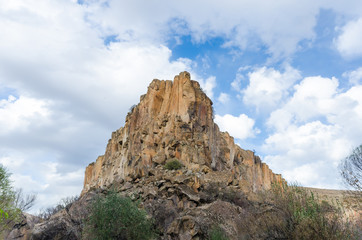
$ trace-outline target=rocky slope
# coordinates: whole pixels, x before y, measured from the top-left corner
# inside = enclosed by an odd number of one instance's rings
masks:
[[[213,113],[212,102],[201,89],[198,82],[191,80],[189,72],[182,72],[171,81],[153,80],[148,89],[147,94],[141,96],[139,104],[133,108],[127,116],[125,126],[112,133],[112,137],[109,141],[104,155],[99,157],[95,163],[91,163],[86,169],[83,194],[92,189],[101,188],[106,188],[115,183],[129,179],[133,179],[149,176],[149,170],[158,165],[162,165],[170,159],[177,158],[189,171],[206,173],[206,176],[221,175],[229,182],[239,186],[245,191],[255,191],[270,188],[272,182],[282,182],[281,176],[272,172],[266,164],[261,162],[259,157],[255,156],[253,152],[244,150],[234,143],[234,139],[227,133],[221,132],[213,120]],[[200,179],[196,176],[193,184],[195,192],[200,186]]]
[[[252,203],[249,199],[255,191],[269,189],[273,182],[280,183],[284,181],[281,176],[272,172],[252,151],[244,150],[234,143],[234,139],[227,133],[221,132],[213,120],[212,102],[201,89],[199,83],[190,79],[190,73],[182,72],[172,80],[153,80],[145,95],[141,96],[139,104],[133,107],[127,116],[125,125],[113,133],[108,143],[105,153],[87,167],[85,172],[84,187],[79,200],[51,217],[49,220],[35,222],[28,216],[24,216],[23,225],[16,226],[7,239],[81,239],[83,222],[87,215],[87,207],[95,195],[101,195],[111,188],[125,196],[141,200],[141,205],[155,221],[155,226],[159,232],[160,239],[189,239],[207,239],[209,230],[216,225],[220,225],[232,240],[242,236],[246,239],[265,239],[264,232],[258,230],[262,225],[260,216],[269,212],[269,206],[258,203]],[[168,170],[163,167],[167,162],[175,158],[184,165],[180,170]]]

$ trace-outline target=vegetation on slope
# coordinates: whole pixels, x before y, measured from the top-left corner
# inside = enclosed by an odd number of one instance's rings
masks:
[[[164,168],[168,170],[176,170],[181,169],[183,165],[182,165],[178,159],[175,158],[170,160],[165,164]]]
[[[12,185],[10,179],[11,174],[7,170],[7,169],[0,164],[0,237],[3,237],[4,233],[12,227],[16,223],[20,220],[23,211],[29,210],[34,204],[36,199],[36,195],[24,195],[22,189],[15,190]]]
[[[97,197],[92,205],[90,209],[90,214],[87,221],[85,222],[84,239],[97,240],[129,239],[136,240],[144,240],[151,239],[155,236],[151,220],[147,218],[146,211],[138,209],[137,205],[130,198],[122,197],[119,194],[112,192],[103,197]]]
[[[290,186],[284,185],[275,185],[268,193],[266,197],[267,202],[271,203],[281,214],[281,219],[270,219],[278,223],[278,230],[288,239],[341,239],[358,239],[357,233],[351,224],[343,219],[343,209],[332,206],[325,201],[320,201],[313,193],[295,185]]]

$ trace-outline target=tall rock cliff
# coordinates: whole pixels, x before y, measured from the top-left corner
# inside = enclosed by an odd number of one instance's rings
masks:
[[[235,144],[233,138],[227,133],[220,132],[218,127],[213,121],[212,102],[201,89],[197,82],[191,80],[188,72],[182,72],[172,81],[153,80],[148,89],[147,94],[141,96],[140,103],[132,109],[127,116],[125,126],[112,133],[104,155],[86,168],[84,187],[80,198],[46,219],[40,219],[24,214],[20,222],[16,223],[5,239],[12,240],[40,240],[49,239],[82,240],[87,234],[86,224],[95,199],[107,196],[110,190],[123,197],[127,197],[137,202],[138,207],[144,209],[153,223],[153,227],[159,240],[194,240],[211,239],[214,229],[223,232],[230,240],[247,239],[295,239],[290,229],[291,215],[286,208],[285,201],[275,201],[273,190],[254,194],[253,192],[270,188],[272,183],[284,181],[281,176],[273,173],[252,151],[244,150]],[[184,166],[177,170],[170,170],[165,167],[166,162],[177,158]],[[360,222],[360,214],[354,216]],[[296,225],[304,229],[304,225]],[[306,228],[307,232],[314,232]]]
[[[108,143],[105,154],[99,157],[95,162],[86,167],[83,194],[94,188],[106,188],[116,183],[152,175],[152,169],[159,165],[164,165],[169,159],[177,158],[189,171],[201,173],[195,176],[193,187],[195,191],[209,179],[217,178],[229,184],[240,186],[245,192],[271,188],[272,181],[281,182],[281,176],[272,172],[266,164],[261,162],[260,158],[251,151],[244,150],[234,143],[234,139],[226,132],[221,132],[213,120],[213,113],[212,102],[201,89],[199,83],[190,79],[189,72],[182,72],[172,80],[160,80],[154,79],[149,86],[146,94],[140,97],[140,103],[132,108],[126,118],[125,125],[113,133]]]

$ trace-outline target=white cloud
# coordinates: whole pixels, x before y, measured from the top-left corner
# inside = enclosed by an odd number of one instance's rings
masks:
[[[212,76],[204,80],[202,79],[198,79],[198,80],[200,83],[201,88],[203,89],[210,99],[213,99],[213,90],[216,86],[216,77]]]
[[[295,86],[295,92],[289,99],[286,104],[272,112],[268,120],[267,124],[273,131],[265,141],[263,148],[266,153],[265,160],[275,172],[280,172],[289,181],[297,181],[305,186],[320,187],[340,188],[339,175],[337,167],[342,158],[347,156],[352,148],[360,144],[360,138],[362,131],[359,126],[362,119],[362,86],[354,86],[343,93],[338,87],[338,80],[335,78],[307,77]]]
[[[349,79],[349,83],[353,85],[355,85],[362,84],[362,67],[361,67],[357,69],[356,70],[343,73],[343,77],[345,77]]]
[[[233,116],[229,114],[227,114],[223,116],[217,115],[215,117],[215,121],[218,125],[219,126],[221,131],[226,131],[232,136],[241,140],[243,140],[247,138],[254,137],[259,131],[258,129],[254,128],[255,121],[244,114],[242,114],[237,117]]]
[[[342,93],[338,87],[339,83],[336,78],[308,77],[294,87],[295,91],[292,97],[289,98],[286,104],[272,112],[267,122],[268,126],[281,131],[290,125],[290,124],[297,123],[297,124],[310,122],[321,118],[333,124],[338,124],[348,129],[349,124],[345,124],[352,121],[352,119],[359,119],[362,115],[360,112],[362,105],[361,86],[355,86]]]
[[[230,101],[230,97],[229,94],[225,93],[220,93],[219,98],[218,96],[218,101],[222,103],[223,104],[225,104],[229,102]]]
[[[318,14],[320,5],[313,1],[281,1],[270,4],[262,0],[252,1],[234,1],[230,0],[221,2],[217,1],[187,1],[178,2],[159,2],[147,3],[140,8],[138,1],[108,1],[107,5],[100,3],[98,5],[90,3],[90,10],[89,18],[105,31],[118,34],[120,39],[136,41],[140,39],[156,42],[164,41],[172,35],[182,35],[191,34],[193,41],[202,42],[214,37],[220,36],[226,39],[224,46],[235,46],[242,49],[250,48],[255,49],[262,45],[267,46],[267,51],[277,58],[290,55],[295,52],[300,41],[306,39],[313,39],[316,20],[315,16]]]
[[[40,100],[21,96],[18,100],[14,96],[10,95],[7,100],[5,99],[0,100],[0,125],[2,126],[0,130],[0,134],[7,134],[12,131],[25,131],[30,124],[38,124],[36,125],[44,124],[48,121],[48,117],[50,114],[48,107],[49,103],[45,101]]]
[[[242,78],[239,77],[240,75],[236,77],[231,84],[232,89],[236,90],[237,91],[241,91],[241,82]]]
[[[225,40],[224,48],[235,46],[240,49],[257,50],[264,49],[274,59],[288,57],[295,52],[301,40],[313,40],[316,17],[322,5],[311,0],[303,1],[281,1],[270,3],[263,1],[185,1],[181,2],[99,1],[88,1],[80,6],[77,1],[21,0],[1,1],[0,16],[0,88],[3,97],[6,89],[13,89],[15,98],[7,94],[0,104],[0,159],[13,171],[15,184],[33,191],[40,189],[39,196],[42,205],[53,196],[51,202],[61,197],[79,192],[82,185],[84,167],[103,152],[111,131],[120,127],[130,106],[138,102],[139,95],[145,93],[152,78],[169,79],[181,71],[188,70],[195,80],[199,80],[208,95],[212,98],[216,84],[216,77],[198,77],[194,63],[188,59],[170,60],[173,52],[164,44],[171,38],[179,38],[189,34],[194,42],[202,42],[218,36]],[[321,125],[321,136],[334,136],[355,143],[362,134],[356,124],[361,122],[361,89],[358,85],[341,94],[333,81],[322,81],[321,91],[325,93],[324,97],[302,95],[304,89],[309,92],[307,81],[294,90],[300,94],[300,99],[295,95],[295,103],[288,104],[271,114],[282,116],[279,121],[270,119],[271,128],[302,135],[300,128],[324,114],[329,124]],[[245,90],[245,101],[260,108],[264,106],[273,109],[283,103],[292,86],[300,77],[298,71],[288,66],[283,72],[266,67],[257,69],[249,75],[250,83]],[[254,120],[245,115],[237,117],[231,115],[217,116],[220,127],[241,140],[258,134]],[[351,55],[350,47],[357,43],[347,41],[351,26],[359,24],[360,19],[345,26],[340,37],[336,40],[345,55]],[[333,9],[343,13],[360,14],[360,3],[325,4]],[[241,74],[232,85],[240,92],[243,87]],[[113,34],[120,42],[112,42],[106,47],[103,40]],[[220,94],[220,101],[228,100],[225,95]],[[338,126],[344,129],[342,137],[339,130]],[[281,141],[269,142],[276,145]],[[336,107],[331,110],[329,103]],[[313,109],[314,103],[318,110]]]
[[[51,159],[55,157],[48,155],[31,153],[27,155],[18,152],[16,153],[12,152],[9,156],[4,157],[0,157],[0,163],[7,168],[10,173],[12,173],[11,178],[14,189],[23,189],[23,192],[27,194],[36,194],[37,196],[36,205],[29,211],[36,214],[40,208],[43,208],[53,206],[59,202],[61,198],[69,196],[79,195],[82,188],[81,182],[83,181],[84,173],[84,169],[80,168],[75,171],[71,171],[64,173],[59,173],[57,163],[49,161],[37,161],[36,158],[42,157]]]
[[[202,42],[214,37],[223,37],[226,42],[223,46],[235,46],[241,49],[248,49],[259,50],[261,46],[267,48],[266,52],[271,54],[273,58],[279,59],[292,55],[297,49],[301,41],[305,40],[314,41],[316,20],[320,9],[331,9],[336,12],[355,16],[361,8],[361,4],[351,0],[344,4],[333,1],[325,1],[319,2],[310,0],[302,1],[281,1],[270,3],[260,0],[253,1],[243,0],[237,2],[230,0],[221,2],[204,0],[196,2],[188,0],[180,2],[168,2],[158,1],[146,3],[137,1],[88,1],[82,6],[76,4],[76,1],[61,2],[49,1],[25,1],[16,0],[2,4],[4,10],[23,8],[22,13],[14,15],[15,11],[9,12],[5,15],[13,18],[17,17],[25,21],[31,20],[44,25],[55,25],[52,21],[48,23],[44,20],[50,16],[49,4],[56,5],[56,11],[51,12],[56,16],[63,15],[68,17],[67,26],[73,30],[73,34],[78,35],[95,34],[82,31],[77,23],[81,23],[83,18],[79,16],[79,12],[84,12],[89,25],[97,29],[96,34],[104,38],[110,35],[115,35],[118,40],[138,43],[142,42],[162,44],[171,39],[178,39],[184,35],[191,35],[193,41]],[[31,11],[41,16],[34,20],[26,10],[36,4],[37,8]],[[66,36],[61,39],[66,42],[70,40]],[[33,29],[35,33],[39,33],[38,29]],[[58,28],[54,28],[52,32],[56,32]],[[46,38],[50,43],[52,38]],[[66,8],[67,12],[61,11]],[[204,9],[200,13],[199,9]],[[57,27],[61,27],[58,23]]]
[[[314,1],[310,0],[300,1],[295,0],[285,1],[285,0],[268,3],[262,0],[218,1],[208,1],[204,0],[196,1],[187,0],[180,2],[170,1],[172,2],[157,1],[142,3],[142,9],[139,1],[122,1],[110,0],[105,5],[103,1],[89,1],[87,7],[87,18],[105,34],[114,34],[124,41],[140,41],[140,39],[150,42],[162,43],[170,39],[176,39],[189,34],[194,42],[204,42],[214,37],[221,37],[225,40],[224,47],[236,47],[243,50],[247,49],[260,51],[261,48],[265,48],[265,53],[270,54],[272,60],[278,60],[289,57],[299,49],[302,41],[313,42],[316,37],[315,29],[319,12],[323,9],[327,9],[348,18],[361,16],[362,4],[353,0],[347,0],[342,3],[335,1]],[[361,38],[355,38],[357,42]]]
[[[192,62],[186,58],[170,62],[171,52],[168,48],[160,44],[155,45],[148,42],[114,42],[105,47],[103,41],[104,31],[87,20],[86,11],[91,11],[91,7],[81,6],[72,1],[14,1],[3,2],[0,11],[0,86],[5,89],[14,89],[16,98],[6,94],[6,99],[0,100],[0,155],[2,163],[8,166],[13,175],[15,185],[26,187],[25,192],[38,191],[39,207],[51,204],[70,194],[79,194],[82,187],[85,166],[95,160],[97,156],[104,153],[104,149],[111,132],[121,126],[130,106],[138,102],[139,96],[147,91],[147,87],[153,78],[172,79],[174,75],[185,70],[190,71],[194,79],[196,75],[192,70]],[[215,78],[205,79],[207,90],[212,91]],[[17,168],[15,163],[21,160],[24,164]]]
[[[273,108],[280,104],[283,99],[288,95],[288,90],[295,82],[301,78],[299,71],[289,66],[286,66],[285,71],[282,73],[278,71],[273,68],[269,68],[263,67],[256,70],[248,74],[249,78],[249,85],[243,91],[243,102],[247,105],[253,105],[259,109],[266,109],[268,110]]]
[[[20,188],[24,189],[28,193],[38,193],[37,196],[36,205],[30,211],[34,213],[37,213],[39,209],[51,206],[55,206],[62,198],[70,196],[78,196],[83,186],[79,183],[83,181],[84,177],[84,169],[80,169],[76,171],[72,171],[65,173],[59,173],[57,170],[57,163],[44,163],[43,166],[33,166],[32,171],[38,171],[38,174],[41,174],[42,178],[34,179],[34,176],[29,175],[15,174],[12,177],[14,184],[15,188]]]
[[[283,177],[290,180],[290,184],[294,182],[298,184],[302,184],[304,186],[312,186],[317,188],[332,189],[340,189],[340,184],[338,184],[341,180],[335,170],[336,170],[332,163],[319,161],[315,162],[306,164],[302,164],[298,167],[283,171]],[[321,170],[325,171],[321,174]],[[330,180],[333,179],[333,181]]]
[[[170,63],[171,51],[163,45],[155,45],[145,42],[123,42],[111,43],[108,47],[104,46],[101,33],[86,21],[83,7],[71,2],[64,3],[49,1],[35,1],[40,5],[39,9],[32,7],[36,3],[16,1],[22,6],[0,9],[2,16],[8,16],[0,19],[1,38],[0,43],[0,78],[3,85],[17,90],[20,95],[30,95],[36,98],[48,98],[62,102],[63,107],[77,115],[84,114],[89,118],[98,119],[100,123],[117,123],[119,114],[125,115],[127,108],[138,101],[138,96],[144,93],[151,78],[169,78],[182,71],[191,70],[190,61],[186,59],[179,59]],[[63,98],[67,94],[67,101]],[[66,105],[71,103],[71,107]]]
[[[237,72],[235,78],[231,84],[232,89],[236,91],[240,92],[242,88],[242,81],[245,81],[245,74],[242,73],[252,68],[249,66],[243,66],[245,67],[240,67]]]
[[[338,183],[339,174],[337,167],[340,161],[349,153],[352,142],[344,137],[342,128],[337,125],[327,125],[317,121],[299,125],[291,125],[281,132],[275,133],[267,138],[263,147],[269,154],[264,159],[274,171],[280,173],[290,182],[296,181],[300,183],[304,186],[319,187],[326,187],[339,188],[339,181]]]
[[[341,55],[347,58],[354,58],[361,57],[362,55],[362,42],[359,40],[362,39],[362,17],[357,20],[348,22],[341,30],[341,34],[335,39],[335,43],[337,48]]]
[[[294,86],[295,92],[293,96],[288,101],[283,108],[277,110],[271,113],[271,116],[268,121],[268,125],[276,127],[277,129],[281,129],[293,120],[303,122],[317,118],[331,112],[336,106],[336,101],[334,101],[334,97],[337,92],[338,80],[334,78],[333,79],[318,77],[306,77],[301,83]]]
[[[11,158],[7,156],[4,156],[0,157],[0,164],[8,169],[15,170],[19,170],[23,165],[25,160],[23,158],[15,157]]]

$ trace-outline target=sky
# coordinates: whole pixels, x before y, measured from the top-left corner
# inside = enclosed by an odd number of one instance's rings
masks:
[[[362,0],[274,0],[175,1],[67,0],[0,0],[0,161],[12,174],[13,187],[22,188],[24,192],[37,194],[37,203],[32,212],[54,205],[63,197],[78,195],[82,189],[85,167],[103,153],[112,132],[124,125],[125,117],[131,106],[139,102],[139,96],[146,93],[148,84],[154,79],[171,79],[182,71],[190,71],[192,79],[197,80],[214,103],[215,121],[223,131],[228,131],[242,148],[253,150],[276,173],[281,173],[286,180],[310,187],[344,189],[338,170],[338,163],[362,142]]]

